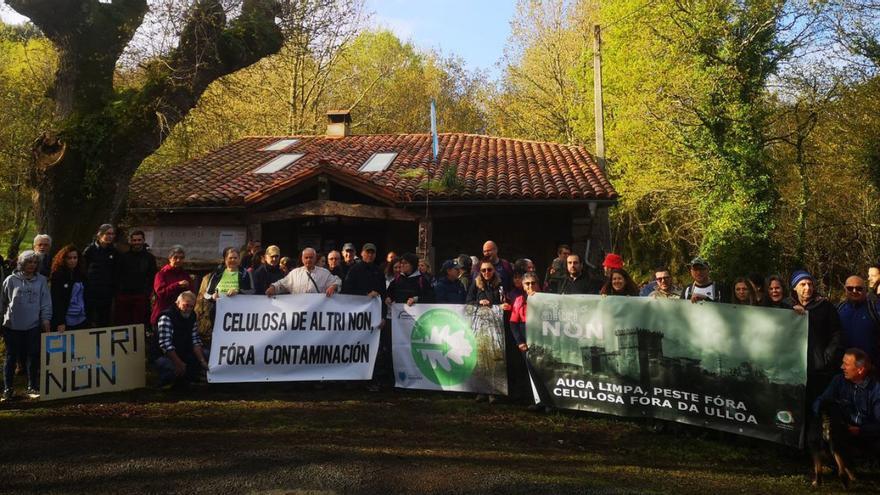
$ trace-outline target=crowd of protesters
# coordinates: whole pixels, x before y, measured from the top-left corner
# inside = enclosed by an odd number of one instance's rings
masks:
[[[443,261],[437,274],[430,273],[430,264],[413,253],[388,252],[380,264],[375,244],[365,243],[359,253],[351,242],[323,255],[308,247],[298,254],[299,266],[275,245],[264,249],[254,240],[243,249],[228,247],[222,252],[222,264],[201,279],[184,269],[185,247],[173,246],[164,256],[160,267],[147,245],[144,231],[132,231],[124,243],[117,243],[115,227],[101,224],[92,243],[81,250],[71,245],[61,247],[51,258],[51,238],[39,234],[34,240],[34,249],[21,252],[12,273],[3,280],[0,308],[6,353],[3,399],[12,399],[15,370],[23,370],[27,377],[27,396],[39,397],[38,371],[40,332],[145,323],[152,338],[152,359],[163,386],[178,380],[195,380],[207,366],[208,346],[203,345],[200,321],[211,321],[216,299],[245,294],[322,293],[331,298],[336,292],[381,298],[384,315],[391,303],[413,304],[428,303],[468,304],[499,309],[504,315],[511,395],[531,398],[525,327],[528,298],[539,292],[676,299],[709,303],[718,302],[769,307],[798,312],[808,318],[806,410],[812,418],[808,441],[816,451],[829,442],[829,434],[821,432],[822,418],[843,424],[844,437],[876,447],[880,444],[880,386],[874,377],[872,364],[880,358],[880,316],[876,307],[880,286],[880,266],[869,266],[866,279],[857,274],[845,279],[845,300],[836,306],[817,292],[816,282],[808,271],[797,270],[788,277],[745,275],[727,285],[713,279],[708,261],[696,256],[687,264],[692,282],[678,288],[668,267],[657,267],[651,280],[640,287],[625,268],[622,257],[611,252],[605,256],[602,275],[590,276],[581,257],[563,244],[541,278],[530,259],[505,260],[494,241],[485,241],[480,257],[465,254]],[[390,321],[383,321],[373,389],[392,384]],[[545,396],[530,408],[542,411],[550,406]]]

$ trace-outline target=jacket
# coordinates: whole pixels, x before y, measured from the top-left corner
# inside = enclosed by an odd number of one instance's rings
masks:
[[[593,284],[591,284],[587,275],[582,273],[574,279],[572,279],[569,274],[559,281],[556,287],[557,293],[561,295],[572,294],[588,294],[593,293]]]
[[[513,287],[513,281],[514,267],[507,259],[499,258],[497,262],[493,263],[495,270],[495,272],[501,280],[502,285],[505,287]],[[477,263],[473,265],[472,270],[471,283],[473,283],[480,274],[479,270],[481,263]]]
[[[194,292],[198,292],[198,287],[194,286],[189,274],[180,267],[174,268],[169,264],[164,266],[154,275],[153,290],[155,297],[151,314],[150,323],[155,327],[159,317],[162,312],[174,304],[179,294],[187,290]],[[189,286],[185,288],[178,285],[181,280],[186,280],[191,282]]]
[[[25,278],[22,272],[16,271],[4,280],[0,294],[0,315],[2,315],[2,326],[12,330],[25,331],[40,327],[43,321],[52,322],[52,304],[50,292],[46,278],[39,273],[35,273],[32,279]]]
[[[840,345],[842,327],[836,307],[823,297],[816,296],[804,307],[808,312],[808,364],[807,368],[808,374],[824,374],[829,375],[837,372],[843,355]],[[792,299],[792,305],[800,305],[799,301]]]
[[[251,272],[254,285],[254,293],[260,295],[264,294],[270,285],[282,279],[285,275],[280,267],[264,263]]]
[[[874,301],[866,300],[858,305],[846,300],[837,306],[842,328],[840,347],[844,349],[852,347],[859,348],[868,354],[872,363],[877,363],[880,356],[880,318]]]
[[[344,294],[361,295],[366,295],[370,292],[374,291],[380,294],[383,299],[386,291],[385,279],[384,274],[379,266],[374,263],[368,263],[360,260],[349,268],[346,275],[343,280],[341,291]]]
[[[77,281],[81,283],[85,286],[85,278],[81,273],[72,271],[66,268],[62,268],[53,274],[50,282],[50,291],[52,304],[53,314],[51,322],[53,330],[59,325],[65,324],[67,314],[69,307],[74,285]]]
[[[239,294],[254,294],[254,285],[251,272],[247,271],[246,269],[239,267],[238,276]],[[205,299],[211,299],[227,267],[221,265],[211,276],[205,295]]]
[[[460,278],[453,281],[444,276],[437,279],[433,285],[436,302],[442,304],[464,304],[468,293],[463,284]]]
[[[139,251],[130,251],[118,254],[116,268],[116,288],[118,294],[150,294],[152,291],[152,287],[157,270],[155,257],[144,248]]]
[[[784,299],[781,300],[777,303],[772,302],[769,297],[765,297],[760,304],[761,306],[770,308],[787,309],[792,309],[793,306],[790,300]]]
[[[505,299],[503,291],[503,287],[499,284],[494,286],[486,283],[482,289],[478,287],[478,282],[475,280],[470,286],[466,300],[466,304],[479,304],[479,301],[484,300],[489,300],[491,305],[499,305],[504,303]]]
[[[813,413],[818,414],[822,401],[832,401],[838,404],[846,414],[848,423],[855,426],[859,426],[863,435],[874,437],[880,437],[880,384],[873,378],[869,376],[859,385],[845,379],[842,373],[834,376],[830,384],[820,396],[813,403]]]
[[[111,245],[103,248],[98,242],[94,242],[84,249],[82,256],[85,262],[86,272],[86,286],[85,299],[90,303],[97,301],[110,301],[114,294],[116,278],[116,264],[119,252]]]
[[[387,294],[395,303],[405,303],[411,297],[415,297],[417,303],[433,303],[435,298],[433,289],[425,276],[417,270],[405,277],[403,274],[398,274],[388,287]]]

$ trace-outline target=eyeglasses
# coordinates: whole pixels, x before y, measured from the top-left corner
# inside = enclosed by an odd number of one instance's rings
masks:
[[[494,269],[488,268],[484,269],[481,269],[480,272],[483,273],[490,273],[494,272]]]
[[[848,292],[852,292],[861,293],[865,291],[865,288],[861,286],[846,286],[845,289]]]
[[[671,279],[671,276],[664,276],[662,277],[657,277],[656,280],[659,281],[667,280]]]

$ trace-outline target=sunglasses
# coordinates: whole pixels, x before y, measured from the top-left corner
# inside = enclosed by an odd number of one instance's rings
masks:
[[[865,291],[865,288],[860,286],[846,286],[845,289],[848,292],[852,292],[861,293]]]
[[[490,273],[494,272],[494,269],[488,268],[490,269],[481,269],[480,272],[483,273]]]
[[[523,285],[529,285],[527,286],[536,285],[536,283],[534,282],[528,281],[530,282],[523,282]]]

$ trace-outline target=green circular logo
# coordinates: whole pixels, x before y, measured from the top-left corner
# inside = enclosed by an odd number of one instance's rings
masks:
[[[411,351],[414,361],[425,378],[441,386],[453,386],[466,381],[471,375],[476,365],[477,357],[477,345],[471,328],[459,314],[445,309],[432,309],[421,315],[415,322],[411,336]]]

